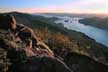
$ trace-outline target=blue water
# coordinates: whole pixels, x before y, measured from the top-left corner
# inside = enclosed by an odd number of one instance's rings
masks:
[[[57,17],[60,19],[54,22],[59,23],[65,24],[64,25],[64,27],[68,27],[66,28],[74,30],[80,32],[81,32],[90,37],[96,40],[96,42],[100,43],[106,46],[108,46],[108,30],[106,30],[102,29],[87,25],[82,24],[78,22],[80,19],[83,19],[81,18],[74,18],[66,16],[55,16],[47,15],[43,15],[46,17]]]
[[[103,44],[107,46],[108,46],[108,30],[105,30],[94,27],[82,24],[77,21],[80,21],[78,20],[82,18],[77,18],[65,17],[58,17],[62,19],[61,20],[57,20],[56,23],[63,23],[65,28],[66,27],[69,29],[75,30],[76,31],[81,32],[92,38],[96,40],[96,42]],[[69,21],[66,21],[67,20]]]

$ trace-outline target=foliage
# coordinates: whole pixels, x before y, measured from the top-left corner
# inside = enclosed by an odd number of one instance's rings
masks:
[[[108,29],[108,18],[102,18],[96,17],[92,17],[90,18],[86,18],[79,20],[79,22],[85,24],[85,25],[89,25],[93,26],[104,29]]]
[[[21,13],[19,13],[13,12],[15,13],[11,13],[9,14],[13,14],[15,17],[17,21],[17,23],[21,23],[31,27],[32,28],[33,28],[37,36],[47,44],[49,45],[49,46],[52,50],[55,49],[59,49],[68,48],[72,50],[70,51],[74,51],[80,53],[81,53],[92,56],[93,57],[100,58],[104,57],[103,59],[104,61],[106,55],[107,56],[108,54],[108,48],[103,45],[102,45],[98,43],[96,43],[96,41],[83,34],[79,32],[78,32],[68,29],[61,24],[56,24],[54,23],[55,19],[56,18],[52,19],[54,18],[46,18],[42,16],[38,16]],[[95,18],[94,21],[96,21]]]
[[[9,64],[7,57],[6,58],[7,53],[4,49],[0,48],[0,72],[7,72]]]

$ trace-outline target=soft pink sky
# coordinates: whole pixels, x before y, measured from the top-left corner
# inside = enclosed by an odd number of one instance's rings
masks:
[[[108,0],[1,0],[0,5],[0,12],[3,12],[16,11],[31,13],[41,13],[50,12],[69,13],[108,13]]]

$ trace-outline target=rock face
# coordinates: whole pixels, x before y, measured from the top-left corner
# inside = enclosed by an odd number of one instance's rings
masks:
[[[27,62],[19,64],[15,64],[14,69],[13,67],[13,72],[73,72],[69,70],[69,69],[64,63],[57,59],[48,57],[44,56],[46,57],[34,56],[36,57],[32,57],[27,60]]]
[[[63,49],[57,48],[57,51],[52,51],[46,44],[39,40],[37,36],[36,36],[31,28],[22,24],[17,24],[14,17],[9,15],[3,14],[4,15],[0,15],[0,72],[108,72],[108,66],[99,62],[98,61],[93,59],[90,57],[76,53],[70,51],[72,50],[69,49]]]
[[[75,72],[108,72],[108,66],[101,63],[95,60],[90,57],[83,55],[81,55],[77,53],[72,52],[74,53],[68,53],[65,59],[65,61],[70,68]]]
[[[7,69],[4,70],[4,66],[5,67],[1,62],[0,65],[0,72],[8,71],[9,72],[72,72],[67,66],[65,63],[58,59],[59,58],[54,57],[53,51],[49,49],[49,47],[42,42],[38,40],[38,39],[34,34],[31,28],[21,25],[17,25],[15,20],[13,16],[7,15],[0,15],[0,28],[1,26],[0,31],[0,49],[3,49],[6,54],[2,56],[6,57],[5,58],[5,60],[2,58],[5,63],[8,64],[5,66],[8,66]],[[4,24],[7,25],[7,26],[2,25]]]

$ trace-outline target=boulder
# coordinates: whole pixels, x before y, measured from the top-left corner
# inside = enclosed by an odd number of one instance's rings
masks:
[[[7,70],[9,72],[72,72],[67,66],[64,62],[55,57],[54,56],[52,49],[51,51],[50,49],[46,44],[40,41],[37,44],[37,38],[33,32],[34,31],[30,28],[25,26],[24,27],[20,25],[16,25],[16,22],[13,16],[7,15],[0,15],[0,28],[1,26],[0,31],[0,49],[3,49],[6,53],[5,58],[8,59],[9,63]],[[17,42],[16,40],[18,36],[19,37],[21,41]],[[2,67],[5,68],[2,66],[0,67],[0,71],[3,71]],[[33,43],[37,46],[31,46],[31,45]],[[1,66],[2,64],[0,62],[0,64]],[[16,27],[12,26],[15,25]],[[6,27],[4,26],[5,24],[6,26]],[[4,62],[6,61],[4,60],[3,60]],[[19,29],[20,28],[22,29]],[[23,40],[24,39],[26,40]],[[1,61],[1,58],[0,60]]]
[[[65,58],[65,61],[68,66],[75,72],[108,72],[108,66],[104,64],[99,62],[99,61],[96,60],[91,57],[84,55],[79,54],[74,52],[70,52],[72,53],[68,53]]]
[[[43,57],[37,56],[32,57],[28,58],[26,62],[22,63],[18,63],[13,66],[13,70],[11,71],[16,72],[74,72],[70,70],[66,65],[67,64],[65,64],[61,61],[58,59],[44,56]]]

